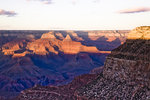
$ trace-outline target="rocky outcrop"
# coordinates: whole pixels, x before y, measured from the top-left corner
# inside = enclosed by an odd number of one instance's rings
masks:
[[[67,34],[67,35],[63,41],[72,41],[71,37],[69,37],[71,36]]]
[[[87,46],[83,45],[79,42],[72,41],[71,37],[68,35],[67,35],[65,39],[64,38],[63,42],[60,43],[61,48],[64,53],[71,54],[76,54],[80,52],[85,52],[96,53],[100,53],[100,52],[96,47],[92,46]]]
[[[53,45],[58,44],[59,40],[53,39],[52,40],[46,39],[40,39],[36,40],[27,44],[26,49],[32,52],[30,52],[31,54],[44,55],[51,53],[49,52],[53,53],[58,54],[58,52],[59,51],[55,50],[55,46]]]
[[[2,46],[2,51],[4,54],[5,55],[11,55],[15,54],[15,51],[22,50],[23,52],[23,48],[24,50],[27,44],[28,40],[22,39],[17,39],[13,41],[7,43]]]
[[[56,38],[62,40],[64,39],[64,37],[61,32],[57,32],[55,35]]]
[[[113,99],[138,100],[149,100],[150,98],[150,71],[150,50],[150,44],[149,46],[150,41],[147,36],[148,36],[150,29],[150,27],[139,27],[130,32],[128,40],[122,45],[119,47],[113,50],[111,54],[108,56],[104,66],[103,74],[99,76],[99,78],[93,82],[92,82],[86,86],[81,89],[78,90],[77,93],[80,97],[85,97],[88,99],[97,99],[95,100],[104,99],[109,100]],[[141,36],[145,36],[142,39]],[[138,35],[136,34],[140,34],[140,36]],[[130,37],[134,36],[134,38]],[[147,33],[146,35],[144,34]]]
[[[138,27],[130,32],[128,35],[128,39],[142,39],[146,40],[150,39],[150,26],[140,26],[142,27]]]
[[[41,36],[41,39],[55,39],[54,32],[51,31],[51,32],[46,33]]]
[[[150,40],[148,39],[150,34],[150,27],[138,27],[129,33],[128,40],[124,44],[117,48],[113,50],[111,54],[108,57],[105,63],[104,74],[105,77],[111,79],[116,79],[117,81],[121,81],[121,82],[125,81],[129,81],[133,80],[137,82],[136,83],[142,84],[142,85],[150,87],[150,83],[149,85],[150,79],[149,81],[150,77],[149,73],[150,71]],[[111,72],[110,74],[106,74],[109,72]],[[134,35],[134,39],[132,38]]]

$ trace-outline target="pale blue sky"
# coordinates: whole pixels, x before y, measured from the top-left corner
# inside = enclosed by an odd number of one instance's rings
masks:
[[[150,25],[150,0],[52,0],[46,4],[47,2],[40,0],[0,0],[0,29],[7,29],[28,30],[33,30],[31,29],[40,30],[54,30],[52,29],[59,30],[104,30],[123,29],[132,29],[138,26],[149,25]],[[9,16],[9,14],[13,14],[12,13],[14,14]],[[13,11],[15,12],[10,12]]]

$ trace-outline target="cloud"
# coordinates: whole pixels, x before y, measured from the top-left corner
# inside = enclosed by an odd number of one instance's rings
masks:
[[[127,9],[119,11],[119,13],[123,14],[126,13],[135,13],[146,12],[150,11],[150,8],[143,7],[139,8]]]
[[[80,0],[71,0],[71,4],[75,5],[78,4],[80,2]],[[90,2],[92,2],[92,3],[99,3],[101,0],[89,0]],[[81,0],[82,1],[82,0]]]
[[[18,14],[13,11],[8,11],[1,9],[0,10],[0,15],[6,15],[8,17],[12,17],[16,15]]]
[[[44,4],[52,4],[52,0],[26,0],[29,1],[38,1]]]

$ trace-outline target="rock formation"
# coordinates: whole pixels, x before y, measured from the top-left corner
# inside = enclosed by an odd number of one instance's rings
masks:
[[[56,38],[57,38],[61,40],[65,39],[63,38],[65,37],[61,34],[63,33],[58,32],[55,34]]]
[[[96,47],[92,46],[85,46],[83,45],[79,42],[72,41],[71,37],[68,35],[67,35],[65,39],[64,38],[63,42],[60,43],[61,48],[64,53],[71,54],[76,54],[80,52],[85,52],[96,53],[100,53],[100,52]]]
[[[27,40],[21,39],[17,39],[19,40],[15,40],[7,43],[2,46],[2,51],[3,51],[5,55],[12,55],[16,52],[15,51],[24,49],[27,44]]]
[[[69,90],[73,87],[69,87],[68,88],[69,84],[62,89],[66,94],[70,91],[69,95],[65,95],[59,91],[57,91],[61,88],[57,87],[56,87],[52,89],[52,87],[39,87],[28,89],[30,90],[23,91],[17,99],[20,100],[30,99],[31,100],[35,99],[34,97],[38,98],[40,100],[44,100],[46,97],[49,100],[61,99],[62,100],[65,96],[65,100],[71,100],[69,99],[76,100],[149,100],[150,98],[150,47],[149,43],[150,45],[149,35],[150,27],[139,27],[130,32],[129,38],[124,44],[113,50],[111,54],[107,57],[107,59],[105,63],[103,72],[96,76],[95,76],[93,81],[89,81],[88,83],[79,86],[80,83],[77,83],[78,88],[74,88],[73,93],[71,91]],[[136,37],[132,34],[139,34],[139,31],[141,35]],[[77,82],[79,81],[75,80],[71,83]],[[73,98],[70,98],[70,92],[71,94]],[[134,31],[138,29],[138,31]]]
[[[77,33],[73,32],[68,33],[77,41],[84,41],[83,38],[78,36]]]
[[[63,41],[60,40],[55,38],[54,34],[51,32],[48,33],[46,33],[41,36],[41,39],[39,39],[32,41],[21,40],[19,41],[13,41],[6,44],[2,47],[2,52],[6,55],[13,55],[15,57],[19,57],[24,56],[28,54],[32,54],[45,55],[51,53],[59,54],[57,53],[62,52],[66,54],[76,54],[82,52],[99,53],[103,53],[103,50],[102,52],[97,49],[96,47],[92,46],[85,46],[80,43],[81,42],[72,41],[71,37],[68,34]],[[21,52],[16,52],[19,51]]]
[[[128,34],[128,39],[142,39],[149,40],[150,38],[150,29],[149,31],[150,27],[150,26],[144,26],[140,27],[135,28],[137,29],[131,30],[133,31]]]
[[[63,41],[72,41],[71,37],[69,37],[71,36],[67,34],[67,35]]]
[[[58,51],[56,51],[54,45],[57,44],[58,44],[59,40],[55,39],[50,40],[52,39],[39,39],[32,42],[29,42],[26,47],[27,50],[32,51],[30,52],[31,54],[44,55],[51,53],[49,52],[53,53],[58,54]]]
[[[150,27],[146,26],[142,27],[139,27],[135,29],[129,33],[128,40],[124,44],[117,48],[113,50],[111,54],[107,57],[107,59],[105,63],[104,73],[103,73],[105,77],[110,78],[112,78],[122,82],[124,81],[128,81],[135,80],[136,82],[141,84],[144,85],[150,86],[149,81],[150,83],[150,77],[149,73],[150,69],[150,62],[149,64],[150,58],[150,40],[148,39],[150,34]],[[113,63],[112,69],[113,68],[111,71],[110,68]],[[109,72],[111,72],[110,74],[106,74]],[[134,39],[133,37],[134,35]]]
[[[55,39],[54,32],[52,31],[47,33],[46,33],[41,36],[41,39]]]

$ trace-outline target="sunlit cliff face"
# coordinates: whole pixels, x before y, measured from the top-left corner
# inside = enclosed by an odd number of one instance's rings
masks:
[[[149,40],[150,38],[150,26],[140,26],[142,27],[138,27],[131,31],[128,35],[128,39],[142,39]]]
[[[14,57],[22,57],[28,54],[29,54],[46,55],[50,53],[58,54],[59,52],[63,52],[65,54],[76,54],[81,52],[98,53],[110,53],[110,51],[100,51],[94,46],[86,46],[81,44],[81,42],[73,41],[70,36],[71,35],[67,35],[63,40],[56,39],[56,38],[53,33],[54,32],[50,32],[42,35],[41,39],[38,39],[33,41],[19,40],[14,42],[10,42],[6,44],[2,47],[2,51],[4,54],[5,55],[12,55]]]

